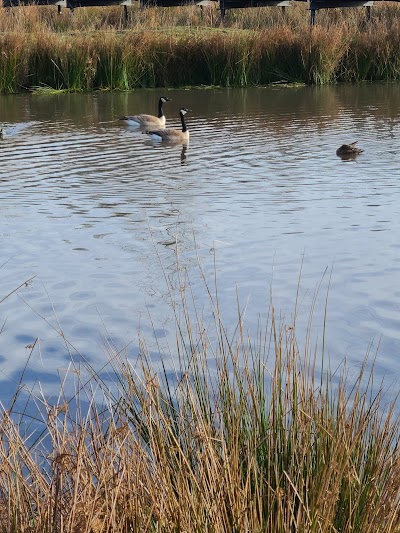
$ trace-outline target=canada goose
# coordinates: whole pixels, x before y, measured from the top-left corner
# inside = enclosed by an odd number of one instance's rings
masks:
[[[4,128],[0,128],[0,140],[4,139],[5,135],[5,133],[3,129]]]
[[[364,152],[364,150],[357,147],[354,145],[358,142],[356,140],[355,142],[348,144],[344,144],[337,149],[336,154],[337,156],[342,157],[353,157]]]
[[[159,98],[158,107],[158,116],[155,116],[146,114],[142,114],[130,116],[124,116],[119,119],[125,121],[128,125],[132,126],[141,127],[164,127],[166,122],[165,116],[163,110],[163,104],[168,101],[172,100],[168,98],[163,96]]]
[[[177,129],[162,129],[150,131],[145,132],[154,140],[168,142],[177,142],[188,143],[189,139],[189,132],[186,125],[185,119],[185,115],[189,110],[186,108],[181,108],[179,113],[180,113],[182,128],[181,130]]]

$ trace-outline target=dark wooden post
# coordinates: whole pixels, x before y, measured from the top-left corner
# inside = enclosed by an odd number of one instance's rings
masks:
[[[371,19],[371,6],[366,6],[366,20],[369,22]]]
[[[315,16],[316,10],[312,8],[310,10],[310,25],[313,26],[315,25]]]

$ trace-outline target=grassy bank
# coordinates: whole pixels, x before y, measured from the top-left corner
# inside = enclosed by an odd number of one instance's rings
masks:
[[[23,399],[24,412],[17,423],[18,396],[25,394],[22,386],[8,409],[2,410],[0,422],[0,530],[11,532],[126,532],[130,531],[201,532],[314,532],[391,533],[400,531],[400,473],[398,405],[388,402],[364,364],[349,375],[344,366],[333,373],[323,355],[323,345],[317,349],[308,335],[301,351],[296,338],[296,321],[277,323],[272,306],[266,322],[252,339],[247,336],[239,305],[237,325],[230,325],[229,331],[221,319],[217,297],[210,293],[209,309],[198,312],[183,288],[180,305],[175,304],[176,344],[170,351],[176,365],[176,372],[156,372],[143,339],[139,338],[137,360],[131,361],[119,351],[109,348],[109,370],[115,384],[105,380],[106,367],[97,372],[86,363],[73,369],[75,395],[67,394],[67,378],[61,382],[59,398],[31,395]]]
[[[167,9],[132,9],[129,23],[124,22],[120,8],[97,8],[79,9],[71,16],[66,12],[60,16],[53,7],[23,7],[13,9],[10,15],[0,11],[0,92],[17,92],[40,86],[73,91],[81,91],[97,89],[126,90],[142,87],[178,87],[193,85],[248,86],[282,81],[318,84],[340,81],[395,80],[400,79],[400,6],[385,5],[374,8],[372,21],[367,25],[362,9],[332,10],[318,13],[318,26],[310,30],[307,6],[296,5],[283,16],[279,9],[254,9],[230,11],[222,27],[216,8],[202,15],[196,6]]]

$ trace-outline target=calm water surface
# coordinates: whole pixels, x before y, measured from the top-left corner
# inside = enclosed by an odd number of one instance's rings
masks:
[[[275,306],[290,323],[301,269],[299,297],[301,327],[306,324],[315,289],[323,280],[315,311],[315,334],[322,334],[323,307],[330,278],[326,347],[333,361],[339,363],[345,356],[356,369],[371,345],[377,352],[377,374],[397,376],[400,369],[400,85],[364,85],[321,88],[270,88],[239,90],[163,91],[173,100],[165,106],[169,126],[178,125],[178,110],[182,105],[192,110],[187,116],[191,137],[189,148],[158,145],[117,120],[120,115],[155,111],[159,90],[120,94],[0,96],[1,119],[7,135],[0,145],[1,299],[33,275],[34,280],[1,303],[0,366],[1,400],[7,396],[27,359],[32,342],[40,338],[29,363],[31,380],[38,378],[48,386],[79,352],[96,366],[105,362],[105,344],[126,345],[132,358],[137,352],[137,332],[140,327],[150,344],[155,335],[166,342],[175,336],[165,277],[174,284],[177,265],[174,242],[179,241],[181,266],[186,266],[193,280],[193,290],[201,303],[205,291],[198,280],[197,254],[209,275],[216,260],[222,311],[226,323],[234,329],[237,285],[250,329],[255,327],[258,312],[267,313],[271,286]],[[335,153],[337,146],[357,139],[366,152],[354,161],[343,162]],[[60,329],[71,344],[68,351],[59,333]]]

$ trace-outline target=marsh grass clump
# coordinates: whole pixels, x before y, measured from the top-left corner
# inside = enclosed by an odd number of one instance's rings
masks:
[[[210,302],[198,312],[196,301],[190,299],[190,283],[180,283],[180,300],[175,299],[171,310],[176,322],[176,340],[170,354],[161,355],[161,367],[153,364],[144,338],[139,335],[136,359],[108,345],[108,367],[97,372],[87,361],[72,365],[70,374],[63,378],[56,399],[31,392],[27,400],[22,378],[9,407],[2,409],[0,420],[0,527],[1,531],[64,532],[159,531],[269,532],[318,531],[324,532],[393,533],[400,529],[400,486],[399,421],[397,400],[388,401],[382,387],[375,386],[373,370],[364,362],[355,375],[344,366],[333,372],[320,347],[312,345],[308,332],[302,349],[296,335],[297,310],[290,321],[278,321],[271,305],[265,325],[260,322],[255,336],[248,335],[240,303],[237,307],[237,323],[227,327],[221,315],[217,292],[205,287]],[[26,406],[19,413],[16,405]]]
[[[300,2],[283,13],[277,8],[231,9],[222,23],[217,7],[213,6],[202,11],[195,5],[171,8],[130,7],[128,22],[124,20],[120,7],[90,8],[76,9],[72,17],[65,9],[60,16],[53,6],[29,6],[12,8],[10,16],[0,10],[0,29],[2,52],[0,60],[0,92],[16,92],[40,86],[67,91],[107,90],[129,90],[141,87],[178,87],[194,85],[247,86],[283,81],[311,84],[321,84],[348,81],[398,80],[400,75],[399,50],[399,6],[383,3],[373,8],[371,21],[367,22],[362,9],[332,9],[318,11],[316,27],[310,28],[307,7]]]
[[[367,80],[372,81],[376,80],[395,81],[400,79],[400,68],[399,53],[400,39],[399,41],[400,24],[392,24],[390,30],[386,29],[386,24],[378,23],[375,30],[357,34],[353,36],[350,46],[343,55],[343,67],[340,73],[339,79],[347,81],[358,81]]]
[[[91,89],[96,71],[96,64],[97,58],[92,42],[92,38],[84,35],[76,36],[73,41],[66,36],[61,38],[52,34],[39,34],[30,41],[29,63],[31,68],[27,82],[32,87],[43,85],[55,89],[73,91],[77,92]]]
[[[140,87],[183,86],[196,85],[249,86],[281,81],[321,84],[339,81],[395,80],[399,78],[399,39],[398,6],[381,6],[374,8],[372,21],[367,24],[361,9],[326,10],[318,13],[318,26],[309,28],[307,8],[300,3],[283,13],[277,8],[242,9],[229,11],[222,26],[216,6],[202,12],[195,6],[169,8],[131,8],[128,22],[124,21],[119,7],[77,9],[72,17],[67,12],[59,16],[51,6],[29,6],[12,9],[12,17],[0,12],[0,25],[3,54],[0,60],[0,91],[16,92],[40,85],[66,91],[83,91],[97,89],[128,90]]]
[[[0,35],[0,91],[10,93],[21,92],[25,87],[23,83],[27,76],[28,64],[24,41],[17,33],[9,33],[11,34]]]

